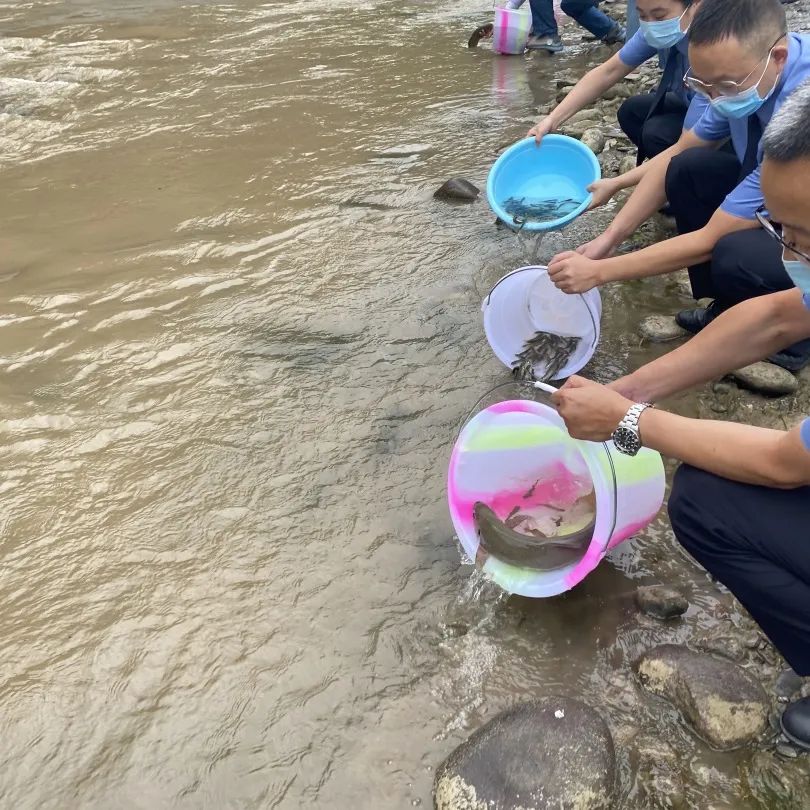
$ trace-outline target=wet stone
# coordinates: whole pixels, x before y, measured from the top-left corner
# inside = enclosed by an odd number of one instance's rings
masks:
[[[671,316],[659,315],[650,315],[642,320],[639,326],[639,334],[644,338],[653,342],[665,342],[674,340],[685,337],[689,334],[679,326]]]
[[[582,138],[586,132],[598,126],[598,121],[595,119],[582,119],[576,122],[566,122],[561,129],[562,133],[575,138]]]
[[[601,153],[605,146],[605,135],[601,130],[595,127],[593,127],[584,131],[580,139],[583,144],[587,146],[597,155]]]
[[[636,168],[636,157],[633,155],[628,155],[622,159],[619,168],[620,174],[624,174],[629,172]]]
[[[662,585],[641,586],[636,593],[636,602],[640,610],[652,617],[665,620],[677,617],[685,613],[689,605],[687,600],[681,592],[673,588]]]
[[[810,793],[810,757],[804,756],[795,758],[785,759],[768,752],[756,752],[749,763],[743,770],[743,777],[751,794],[760,808],[765,810],[806,810]]]
[[[763,688],[750,674],[732,662],[677,645],[661,645],[645,653],[634,665],[635,672],[644,688],[651,693],[665,698],[677,708],[700,737],[717,749],[727,750],[738,747],[754,740],[767,728],[770,705]]]
[[[468,202],[475,201],[480,193],[478,188],[474,184],[463,178],[452,178],[447,181],[438,189],[434,193],[434,198],[444,200],[454,200]]]
[[[757,362],[731,373],[731,377],[739,384],[744,387],[757,392],[773,396],[785,395],[795,393],[798,388],[798,380],[794,375],[785,369],[768,362]]]
[[[582,702],[565,698],[549,698],[519,705],[500,714],[476,732],[452,753],[437,771],[434,796],[436,810],[550,810],[554,808],[576,808],[580,810],[596,810],[613,807],[615,759],[613,742],[607,725],[594,710]]]
[[[792,669],[788,668],[782,672],[778,676],[774,685],[774,693],[777,697],[784,698],[789,698],[801,690],[805,680]]]
[[[706,652],[717,654],[737,663],[742,662],[746,656],[746,649],[744,645],[736,635],[715,631],[696,637],[693,641],[694,646]]]

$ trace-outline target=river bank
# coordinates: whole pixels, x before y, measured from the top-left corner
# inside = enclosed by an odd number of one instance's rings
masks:
[[[470,734],[502,710],[533,696],[598,697],[617,746],[617,776],[626,808],[640,807],[649,787],[626,742],[638,728],[671,747],[688,802],[760,808],[740,774],[755,761],[756,749],[718,753],[699,741],[678,714],[637,689],[632,665],[649,648],[715,634],[744,640],[755,632],[737,606],[676,550],[663,515],[569,595],[543,602],[504,598],[460,564],[445,501],[445,466],[458,424],[482,393],[507,377],[484,342],[479,305],[493,282],[526,259],[513,235],[496,229],[486,204],[451,209],[431,194],[449,176],[464,175],[481,187],[499,146],[521,136],[558,93],[559,74],[577,75],[611,51],[564,32],[571,48],[554,60],[535,55],[505,59],[465,48],[468,33],[492,14],[479,0],[445,6],[411,2],[178,3],[156,0],[0,2],[0,167],[3,171],[0,382],[2,474],[0,726],[6,744],[0,805],[18,808],[365,808],[430,806],[436,767]],[[588,373],[607,381],[666,348],[636,336],[644,315],[672,313],[683,301],[671,281],[657,280],[605,289],[603,339]],[[728,413],[793,421],[808,406],[804,394],[768,401],[730,386],[723,394]],[[651,582],[675,584],[690,602],[684,617],[665,623],[637,614],[634,591]],[[600,224],[593,214],[543,243],[544,258],[586,240]],[[714,414],[718,395],[710,386],[667,403],[686,413]],[[745,648],[745,666],[757,667],[760,650]],[[775,663],[757,670],[766,686]]]

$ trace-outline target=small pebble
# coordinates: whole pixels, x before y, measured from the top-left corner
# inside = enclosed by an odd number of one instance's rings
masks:
[[[787,758],[797,758],[800,752],[799,749],[787,740],[780,740],[776,746],[776,753],[781,756]]]

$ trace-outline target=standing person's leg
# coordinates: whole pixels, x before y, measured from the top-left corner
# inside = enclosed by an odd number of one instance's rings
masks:
[[[666,194],[679,234],[689,233],[704,227],[731,190],[736,187],[740,171],[740,164],[735,155],[706,148],[696,148],[685,151],[673,158],[668,167],[666,178]],[[714,296],[710,272],[710,261],[688,268],[693,295],[697,299]]]
[[[595,36],[608,44],[613,44],[625,41],[626,33],[624,27],[620,25],[598,8],[596,0],[562,0],[561,7],[564,13],[576,20],[577,23]]]
[[[639,28],[639,17],[636,4],[636,0],[628,0],[627,9],[627,21],[626,25],[627,33],[627,39],[633,36]]]
[[[554,13],[553,0],[529,0],[532,17],[532,32],[526,47],[530,49],[540,49],[552,52],[558,52],[562,50],[563,46],[559,36],[557,23]]]

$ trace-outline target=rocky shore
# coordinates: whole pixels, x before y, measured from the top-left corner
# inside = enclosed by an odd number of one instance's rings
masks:
[[[703,608],[731,600],[730,594],[710,581],[699,595],[661,583],[634,588],[636,634],[651,640],[631,666],[617,666],[611,677],[611,700],[603,702],[599,693],[565,696],[534,692],[484,724],[446,758],[435,774],[436,810],[498,810],[634,808],[801,810],[810,806],[810,759],[786,740],[779,730],[779,716],[790,697],[810,694],[810,684],[784,674],[787,665],[740,606],[734,605],[735,622],[727,621],[728,610],[717,608],[724,618],[707,629],[694,619],[696,597]],[[784,428],[810,412],[810,370],[796,375],[763,361],[737,371],[700,391],[690,408],[690,414]],[[635,150],[616,124],[616,110],[625,97],[654,88],[658,74],[652,65],[632,74],[593,106],[574,115],[559,131],[583,141],[597,154],[605,178],[628,170],[635,166]],[[637,338],[649,359],[688,337],[669,314],[653,313],[639,322]],[[674,233],[672,222],[658,215],[621,246],[622,251],[637,250]],[[614,700],[638,708],[638,716],[657,718],[654,727],[615,720],[611,707]],[[672,313],[689,306],[690,296],[685,271],[671,288]],[[622,198],[588,217],[586,226],[595,237],[622,202]],[[580,76],[569,72],[557,74],[557,101],[562,99]],[[789,19],[794,30],[802,30],[806,3],[789,6]],[[613,2],[609,13],[621,17],[624,7]],[[594,60],[606,58],[606,49],[594,48]],[[551,104],[537,108],[535,118],[551,110]],[[705,795],[717,795],[717,800],[705,804]],[[674,736],[662,730],[678,728]]]

